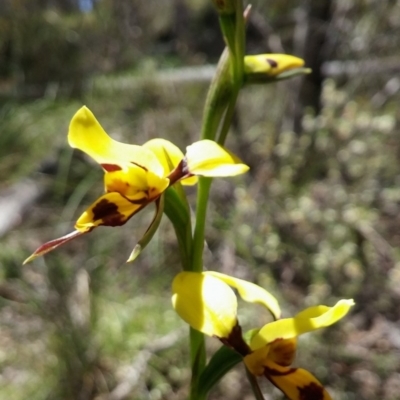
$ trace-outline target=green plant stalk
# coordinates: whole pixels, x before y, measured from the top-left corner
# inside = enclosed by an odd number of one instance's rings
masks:
[[[239,91],[243,85],[244,73],[244,67],[245,45],[245,23],[243,5],[243,0],[236,0],[236,8],[235,39],[235,44],[234,42],[235,50],[235,58],[232,60],[234,64],[234,68],[233,83],[235,88]]]
[[[231,126],[233,117],[235,110],[237,99],[239,94],[239,90],[235,90],[233,94],[224,116],[224,119],[222,125],[217,142],[222,146],[224,145],[230,126]]]
[[[201,139],[205,139],[214,140],[231,95],[231,78],[229,68],[230,67],[229,60],[229,52],[226,47],[219,60],[216,72],[210,85],[205,104],[203,116],[201,135]]]
[[[226,48],[221,56],[218,64],[217,71],[211,83],[207,96],[205,104],[201,135],[201,139],[215,140],[216,135],[231,95],[231,80],[229,68],[229,54]],[[212,179],[208,178],[199,178],[197,197],[196,220],[191,247],[191,257],[189,266],[190,270],[200,272],[203,270],[203,260],[204,236],[207,206]],[[192,371],[192,377],[190,395],[190,400],[200,400],[204,398],[198,389],[198,382],[201,374],[205,367],[206,359],[204,334],[190,328],[190,348]],[[185,247],[185,243],[179,246]]]
[[[257,379],[246,367],[246,372],[247,378],[252,388],[256,400],[265,400],[265,399],[258,384]]]
[[[196,215],[196,221],[193,238],[192,249],[191,270],[197,272],[203,271],[204,232],[209,193],[211,185],[212,179],[200,177],[198,184],[197,204]],[[192,371],[192,375],[190,396],[190,400],[201,400],[206,397],[200,396],[200,392],[198,389],[198,382],[206,364],[206,360],[205,341],[204,334],[190,327],[190,348]]]
[[[237,4],[235,21],[230,17],[226,21],[226,33],[221,20],[224,35],[228,33],[227,43],[229,50],[225,50],[221,56],[217,71],[209,90],[206,101],[202,126],[201,139],[215,139],[223,117],[223,139],[224,141],[231,123],[238,94],[243,83],[244,39],[244,25],[242,0],[236,0]],[[191,266],[192,271],[199,272],[203,271],[203,255],[205,235],[205,225],[209,195],[211,187],[212,179],[203,177],[199,178],[197,198],[196,221],[193,236]],[[190,329],[190,341],[192,376],[190,396],[190,400],[199,400],[203,398],[197,389],[200,376],[205,367],[206,360],[204,335],[196,330]]]
[[[183,270],[187,271],[191,270],[192,235],[191,227],[190,212],[189,208],[179,195],[179,186],[175,185],[176,187],[167,189],[165,193],[165,206],[164,211],[172,223],[174,228],[177,239],[180,252]]]
[[[190,340],[190,346],[191,364],[192,374],[190,392],[190,400],[201,400],[205,399],[205,396],[200,394],[201,392],[199,389],[199,381],[201,374],[205,367],[206,363],[206,355],[204,335],[200,332],[190,327],[190,332],[189,336]]]

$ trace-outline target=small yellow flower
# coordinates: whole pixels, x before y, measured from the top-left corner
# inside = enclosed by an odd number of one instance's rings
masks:
[[[321,306],[311,307],[297,314],[294,318],[278,319],[280,315],[279,305],[274,297],[262,288],[252,283],[215,272],[183,272],[178,274],[173,283],[173,305],[178,314],[191,326],[207,335],[219,338],[222,343],[231,347],[243,356],[243,360],[248,370],[256,376],[265,376],[291,400],[330,400],[331,398],[320,382],[310,373],[303,369],[291,367],[296,351],[297,336],[301,334],[332,325],[346,315],[354,303],[353,300],[341,300],[333,307]],[[260,329],[254,331],[249,344],[244,341],[237,318],[237,300],[230,286],[238,290],[239,295],[247,302],[258,303],[267,308],[277,320],[267,324]]]
[[[104,180],[105,194],[96,200],[77,220],[75,226],[75,231],[64,236],[46,243],[38,248],[24,263],[48,252],[67,242],[100,226],[119,226],[125,224],[130,218],[149,204],[155,202],[158,213],[160,204],[160,197],[168,187],[179,181],[184,185],[194,185],[197,181],[197,176],[217,177],[238,175],[247,171],[248,167],[237,158],[213,141],[208,140],[198,141],[189,146],[185,156],[178,147],[165,139],[153,139],[141,146],[122,143],[112,139],[103,129],[90,110],[86,107],[82,107],[73,117],[69,126],[68,141],[71,147],[81,150],[95,160],[104,170]]]
[[[245,81],[249,83],[261,83],[275,80],[289,73],[295,72],[302,73],[307,73],[311,72],[309,69],[303,68],[304,64],[304,60],[293,55],[281,54],[259,54],[257,55],[251,55],[245,56],[244,61]]]

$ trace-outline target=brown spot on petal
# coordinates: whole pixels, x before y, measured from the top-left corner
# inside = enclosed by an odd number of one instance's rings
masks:
[[[298,388],[299,392],[299,399],[302,400],[323,400],[324,398],[324,391],[323,387],[319,385],[314,382],[312,382],[304,387]]]
[[[273,68],[274,68],[278,67],[278,63],[276,61],[272,59],[266,58],[267,63]]]
[[[102,225],[109,226],[118,226],[122,225],[126,222],[126,218],[118,211],[118,206],[115,204],[103,198],[92,210],[94,219],[95,221],[102,220]]]
[[[120,166],[112,164],[101,164],[102,167],[105,171],[110,172],[118,171],[122,169]]]

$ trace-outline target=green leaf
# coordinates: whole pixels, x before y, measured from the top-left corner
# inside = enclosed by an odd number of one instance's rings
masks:
[[[218,382],[218,381],[236,365],[242,361],[242,356],[230,348],[226,346],[222,346],[213,356],[202,373],[199,379],[198,384],[199,395],[205,398],[208,393]]]
[[[190,211],[186,199],[182,200],[181,196],[175,188],[176,184],[175,183],[174,187],[170,187],[164,192],[165,196],[165,203],[164,212],[172,223],[175,231],[179,246],[183,266],[184,270],[190,270],[191,266],[192,233],[191,228],[191,220]]]
[[[185,231],[185,227],[190,221],[190,214],[187,206],[182,199],[180,195],[174,187],[169,187],[165,192],[165,204],[164,211],[167,216],[173,224],[176,229],[183,232]]]

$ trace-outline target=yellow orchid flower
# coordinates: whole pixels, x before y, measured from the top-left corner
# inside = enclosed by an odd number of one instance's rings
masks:
[[[111,138],[103,129],[91,111],[84,105],[73,117],[69,126],[68,141],[71,147],[81,150],[99,163],[105,172],[104,177],[105,194],[96,200],[77,220],[75,226],[75,231],[57,239],[48,242],[38,248],[24,263],[28,262],[83,234],[87,233],[99,226],[119,226],[125,224],[130,218],[149,204],[154,202],[159,213],[160,197],[167,188],[179,181],[184,185],[194,185],[197,181],[197,176],[217,177],[238,175],[247,171],[248,167],[236,157],[213,141],[207,140],[198,141],[189,146],[185,156],[177,146],[164,139],[154,139],[149,141],[142,146],[122,143]]]
[[[283,319],[266,324],[252,338],[250,342],[250,348],[252,352],[244,357],[244,361],[250,372],[257,376],[264,375],[277,387],[284,392],[290,400],[331,400],[330,396],[319,381],[309,372],[303,369],[290,367],[295,357],[297,336],[318,329],[332,325],[346,315],[354,304],[354,300],[340,300],[334,307],[320,306],[311,307],[299,313],[293,318]]]
[[[244,63],[245,81],[248,83],[264,83],[272,80],[273,81],[298,74],[311,73],[310,69],[304,68],[304,60],[295,56],[286,54],[268,54],[248,55],[244,57]]]
[[[346,315],[354,303],[353,300],[341,300],[333,307],[321,306],[311,307],[299,313],[293,318],[279,319],[269,323],[253,333],[250,343],[246,343],[242,335],[241,330],[237,317],[237,303],[235,295],[230,286],[238,290],[239,295],[247,302],[263,304],[277,319],[280,315],[279,306],[275,298],[265,290],[255,284],[212,271],[200,273],[190,272],[182,272],[174,278],[172,302],[176,311],[189,325],[207,335],[217,337],[224,344],[234,349],[243,356],[243,360],[248,370],[255,376],[265,376],[291,400],[331,400],[330,396],[320,382],[309,372],[303,369],[291,367],[296,351],[297,336],[301,334],[332,325]]]

